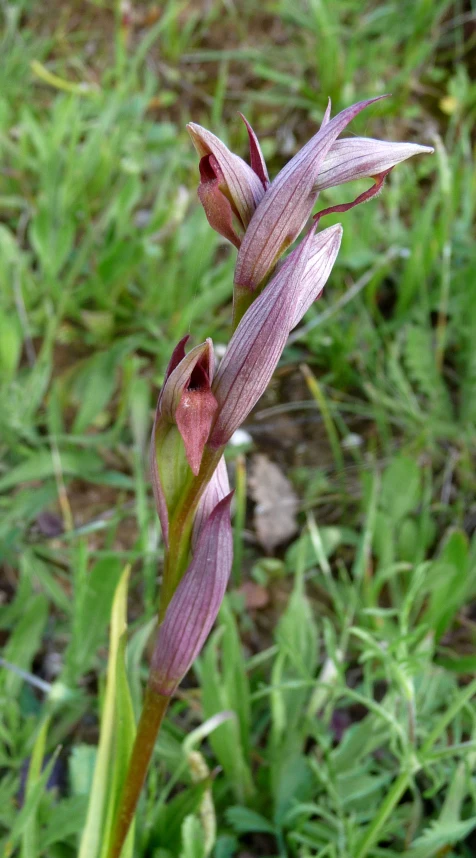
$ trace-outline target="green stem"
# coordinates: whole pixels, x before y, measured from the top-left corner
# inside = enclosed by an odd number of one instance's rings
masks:
[[[169,703],[170,698],[157,694],[147,685],[144,703],[133,748],[116,815],[108,858],[119,858],[135,813],[136,808],[145,779],[157,736]]]
[[[256,298],[259,294],[259,292],[235,285],[234,289],[233,304],[233,311],[232,332],[234,332],[246,312]]]
[[[381,807],[366,831],[363,838],[359,844],[354,858],[365,858],[378,837],[380,832],[386,821],[401,798],[410,783],[410,775],[406,772],[402,772],[393,785]]]
[[[195,513],[202,494],[212,476],[223,453],[223,447],[216,451],[205,447],[200,470],[197,476],[190,484],[176,508],[169,527],[169,546],[165,560],[160,599],[159,622],[163,620],[167,608],[178,584],[186,569],[188,564],[190,548],[190,540]]]

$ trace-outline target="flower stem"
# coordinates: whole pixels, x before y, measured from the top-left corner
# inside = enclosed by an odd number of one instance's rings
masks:
[[[139,722],[135,740],[115,819],[108,858],[119,858],[128,833],[145,779],[157,736],[169,703],[170,698],[157,694],[147,685],[143,707]]]

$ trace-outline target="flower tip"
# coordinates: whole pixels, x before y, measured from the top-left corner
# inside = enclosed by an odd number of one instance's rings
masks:
[[[206,137],[209,132],[197,123],[191,122],[186,125],[186,129],[199,156],[203,157],[208,154],[210,150],[206,143]]]
[[[332,248],[339,248],[342,240],[343,233],[343,229],[342,224],[338,223],[333,228],[333,234],[331,238],[331,242]]]
[[[262,185],[264,191],[266,191],[270,183],[267,167],[258,139],[252,127],[242,112],[238,112],[245,125],[248,133],[250,153],[251,168],[258,177]]]
[[[343,234],[343,229],[342,224],[338,223],[321,231],[315,237],[315,242],[317,242],[321,248],[325,248],[327,256],[333,259],[334,262],[339,250]],[[318,224],[318,218],[314,222],[314,228],[316,228]]]
[[[219,501],[212,512],[210,517],[212,516],[216,517],[221,516],[227,520],[227,518],[230,514],[231,506],[235,492],[234,488],[228,492],[228,494]]]
[[[332,98],[328,97],[328,101],[326,109],[320,126],[321,130],[329,123],[331,116],[331,110],[332,106],[331,99]]]
[[[192,122],[190,122],[186,124],[186,128],[188,132],[191,136],[200,135],[201,127],[201,126],[196,123]]]

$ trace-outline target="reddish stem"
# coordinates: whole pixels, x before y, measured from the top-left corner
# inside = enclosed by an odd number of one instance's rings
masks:
[[[109,851],[108,858],[119,858],[132,822],[138,801],[145,779],[157,736],[170,700],[170,698],[157,694],[147,685],[143,707],[131,756],[116,815],[111,844]]]

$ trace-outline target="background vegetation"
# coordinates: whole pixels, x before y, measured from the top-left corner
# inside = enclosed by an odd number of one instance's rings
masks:
[[[77,855],[96,755],[112,598],[124,566],[130,565],[128,672],[135,713],[139,708],[160,575],[161,541],[144,465],[155,399],[171,349],[184,333],[227,341],[234,251],[211,232],[196,199],[197,161],[183,126],[191,119],[204,123],[245,155],[245,131],[235,113],[242,109],[258,131],[273,174],[315,130],[330,95],[334,112],[361,98],[388,91],[393,96],[355,120],[351,132],[434,145],[437,154],[397,167],[378,200],[345,214],[343,247],[325,295],[293,336],[271,389],[249,423],[246,447],[230,450],[230,471],[238,476],[235,579],[215,632],[170,710],[140,808],[134,855],[150,858],[254,856],[329,858],[471,856],[476,846],[475,595],[476,295],[474,127],[476,111],[476,24],[473,0],[273,0],[170,0],[158,6],[81,0],[2,0],[0,62],[0,627],[4,666],[0,674],[0,855],[59,858]],[[289,545],[263,548],[243,482],[258,453],[268,456],[290,480],[299,499],[299,534]],[[345,187],[322,194],[326,205],[347,200],[358,189]],[[279,515],[279,497],[270,490],[272,515]]]

